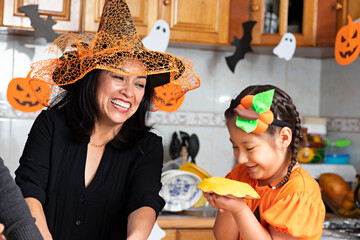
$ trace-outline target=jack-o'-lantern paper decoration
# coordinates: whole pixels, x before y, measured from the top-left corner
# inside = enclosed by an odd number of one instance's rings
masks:
[[[346,65],[351,63],[358,57],[360,49],[360,23],[353,23],[351,17],[347,15],[348,19],[348,24],[341,27],[337,34],[335,42],[335,58],[337,62],[341,65]]]
[[[16,78],[12,79],[8,85],[7,93],[7,97],[8,101],[13,108],[20,111],[25,112],[35,112],[40,110],[45,107],[38,101],[29,83],[31,72],[29,72],[26,78]],[[39,86],[33,86],[35,91],[39,92],[40,91],[47,91],[49,96],[50,92],[49,89],[46,89],[46,85],[42,86],[38,85]]]
[[[169,102],[169,103],[165,105],[160,108],[161,111],[169,112],[173,112],[179,109],[181,106],[185,98],[185,95],[183,95],[183,96],[176,101],[177,100],[173,100]]]

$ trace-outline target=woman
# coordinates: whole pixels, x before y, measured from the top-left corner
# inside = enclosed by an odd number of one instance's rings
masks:
[[[108,0],[105,4],[98,32],[90,40],[88,35],[61,35],[53,45],[65,50],[60,59],[52,59],[33,64],[33,77],[30,83],[41,102],[51,109],[43,111],[37,118],[31,130],[16,175],[16,181],[20,187],[39,228],[45,239],[147,239],[164,202],[158,194],[161,188],[161,172],[163,157],[161,138],[149,132],[150,127],[146,126],[146,117],[149,110],[157,109],[171,100],[178,99],[187,91],[199,86],[199,80],[193,73],[187,62],[166,53],[153,52],[145,49],[137,34],[128,8],[125,2]]]

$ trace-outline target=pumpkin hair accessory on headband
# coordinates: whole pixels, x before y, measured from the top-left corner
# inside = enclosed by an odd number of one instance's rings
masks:
[[[114,72],[124,75],[147,75],[150,86],[154,87],[154,96],[152,100],[152,106],[150,110],[155,111],[168,103],[168,102],[180,99],[187,91],[200,87],[200,80],[193,71],[193,66],[191,61],[186,58],[178,58],[169,53],[165,53],[146,49],[138,35],[129,9],[125,0],[106,0],[104,6],[97,33],[93,34],[74,34],[72,33],[60,35],[49,47],[49,52],[59,54],[59,58],[40,61],[31,65],[32,71],[32,76],[30,80],[30,85],[41,103],[45,106],[49,106],[58,94],[67,89],[66,85],[74,83],[85,76],[86,74],[95,69],[100,69]],[[126,64],[135,61],[140,62],[144,67],[129,72]],[[47,93],[39,92],[35,92],[35,87],[39,87],[39,84],[49,91]],[[46,97],[50,95],[50,99]]]
[[[275,91],[276,90],[272,89],[267,91],[259,93],[255,95],[248,95],[244,97],[240,100],[232,100],[231,104],[234,108],[234,110],[237,116],[236,122],[236,126],[248,133],[252,132],[257,134],[265,132],[270,124],[278,126],[285,127],[283,126],[291,127],[291,125],[287,123],[274,118],[274,115],[270,108],[272,103]]]

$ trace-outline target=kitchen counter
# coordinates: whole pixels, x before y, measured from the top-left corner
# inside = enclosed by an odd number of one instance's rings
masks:
[[[211,240],[215,240],[213,233],[213,227],[215,219],[216,213],[216,209],[196,209],[198,210],[193,210],[178,212],[161,212],[157,220],[158,225],[165,231],[166,235],[162,240],[205,240],[203,239]]]
[[[194,210],[179,212],[162,212],[159,216],[157,222],[160,227],[166,232],[166,237],[162,240],[190,240],[215,239],[213,235],[212,230],[214,223],[216,215],[216,211],[211,209],[207,209],[207,211],[202,211]],[[337,232],[330,229],[324,229],[322,235],[321,240],[342,240],[359,239],[359,238],[342,233]],[[329,220],[333,219],[346,221],[350,219],[343,217],[331,213],[327,213],[325,220]]]
[[[170,228],[177,228],[198,229],[202,228],[201,229],[205,228],[208,229],[212,229],[214,224],[215,218],[216,217],[211,217],[207,218],[203,217],[171,217],[163,216],[158,218],[157,222],[160,227],[165,229]]]
[[[157,221],[160,227],[169,228],[212,228],[216,217],[217,210],[212,208],[192,208],[186,211],[176,212],[168,212],[164,211],[160,213]]]

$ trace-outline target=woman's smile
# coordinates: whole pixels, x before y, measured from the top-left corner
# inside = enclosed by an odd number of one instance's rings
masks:
[[[113,106],[118,110],[121,112],[125,112],[129,111],[129,109],[131,106],[132,105],[131,102],[126,101],[121,99],[115,98],[117,99],[111,99],[110,101]]]

